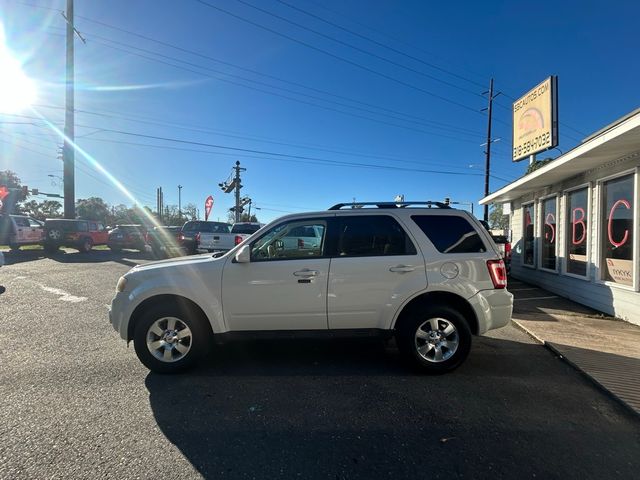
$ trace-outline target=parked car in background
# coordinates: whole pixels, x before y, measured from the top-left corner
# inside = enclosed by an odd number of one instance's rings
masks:
[[[75,248],[82,252],[89,252],[95,245],[106,245],[108,241],[108,232],[102,223],[96,221],[92,221],[75,219],[46,219],[44,226],[45,233],[44,238],[44,247],[46,252],[55,252],[60,247],[68,247]]]
[[[16,250],[25,245],[38,245],[42,243],[44,234],[43,223],[31,217],[23,215],[3,214],[0,217],[0,245],[9,245],[12,250]]]
[[[110,249],[117,252],[123,249],[133,249],[141,251],[145,251],[147,229],[142,225],[133,224],[129,225],[118,225],[108,233],[108,245]]]
[[[198,252],[201,234],[212,234],[211,239],[222,234],[230,235],[231,225],[227,223],[221,222],[197,221],[189,221],[184,224],[181,231],[182,234],[180,238],[181,243],[187,254],[194,254]],[[232,244],[233,247],[233,240],[229,240]],[[228,242],[225,239],[225,244]]]
[[[178,226],[158,226],[147,232],[147,244],[155,258],[163,258],[184,254],[184,249],[180,240],[182,227]]]
[[[202,252],[225,252],[233,248],[261,228],[262,224],[253,222],[240,222],[234,224],[229,233],[223,232],[210,233],[202,232],[197,236],[197,251]]]
[[[491,234],[492,238],[498,249],[505,263],[507,269],[507,273],[510,273],[511,257],[511,243],[506,235],[499,235]]]
[[[109,314],[111,323],[125,341],[133,341],[136,353],[143,364],[154,372],[169,373],[182,371],[203,356],[216,341],[264,332],[270,335],[303,331],[305,335],[355,331],[395,338],[401,353],[412,365],[426,372],[443,373],[461,365],[471,350],[472,336],[507,325],[511,319],[513,296],[506,290],[507,280],[504,263],[489,234],[472,215],[436,202],[405,203],[378,202],[351,209],[352,203],[338,204],[327,211],[293,214],[276,220],[221,257],[203,255],[137,266],[119,279]]]

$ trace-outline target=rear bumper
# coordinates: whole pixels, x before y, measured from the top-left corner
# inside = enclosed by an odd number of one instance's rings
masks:
[[[496,289],[492,290],[482,290],[468,300],[476,315],[478,322],[478,334],[483,334],[488,331],[506,326],[511,320],[513,308],[513,295],[505,289]]]

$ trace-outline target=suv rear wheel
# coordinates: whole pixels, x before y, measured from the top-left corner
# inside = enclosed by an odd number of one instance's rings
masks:
[[[174,304],[162,304],[146,311],[138,321],[135,327],[133,339],[136,353],[141,362],[150,370],[157,373],[178,373],[190,367],[209,350],[210,342],[210,330],[204,317],[198,313]]]
[[[85,237],[87,238],[82,239],[81,244],[79,250],[84,253],[87,253],[91,251],[93,245],[93,241],[89,237]]]
[[[465,360],[469,353],[472,340],[471,331],[465,318],[456,310],[448,306],[417,306],[402,319],[396,331],[396,339],[399,348],[404,357],[416,367],[427,373],[443,373],[455,369]]]

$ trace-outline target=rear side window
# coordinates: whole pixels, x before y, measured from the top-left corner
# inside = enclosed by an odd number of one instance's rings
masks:
[[[467,219],[460,216],[438,215],[413,215],[412,219],[426,235],[440,253],[476,253],[485,252],[486,248],[479,234]]]
[[[28,218],[22,217],[14,217],[15,224],[19,227],[30,227],[29,221]]]
[[[338,219],[338,228],[337,243],[338,255],[347,257],[372,256],[417,255],[416,248],[404,230],[393,217],[381,215],[373,216],[346,216]]]

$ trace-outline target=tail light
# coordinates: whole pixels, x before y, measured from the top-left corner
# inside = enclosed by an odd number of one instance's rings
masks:
[[[237,245],[240,244],[243,240],[242,236],[238,235],[236,235],[234,241],[235,243],[233,244]]]
[[[200,244],[201,236],[200,232],[198,232],[195,236],[195,241],[196,245],[198,245]]]
[[[304,249],[304,240],[302,239],[298,239],[297,241],[298,249]]]
[[[496,289],[502,289],[506,288],[507,284],[507,275],[504,260],[500,259],[501,260],[488,260],[487,265],[491,279]]]
[[[185,239],[184,233],[180,232],[177,237],[179,242],[183,242]]]
[[[509,242],[505,244],[505,257],[506,259],[510,259],[511,257],[511,253],[512,247],[511,249],[511,245]]]
[[[144,235],[144,239],[145,243],[149,243],[149,234],[147,231]]]

